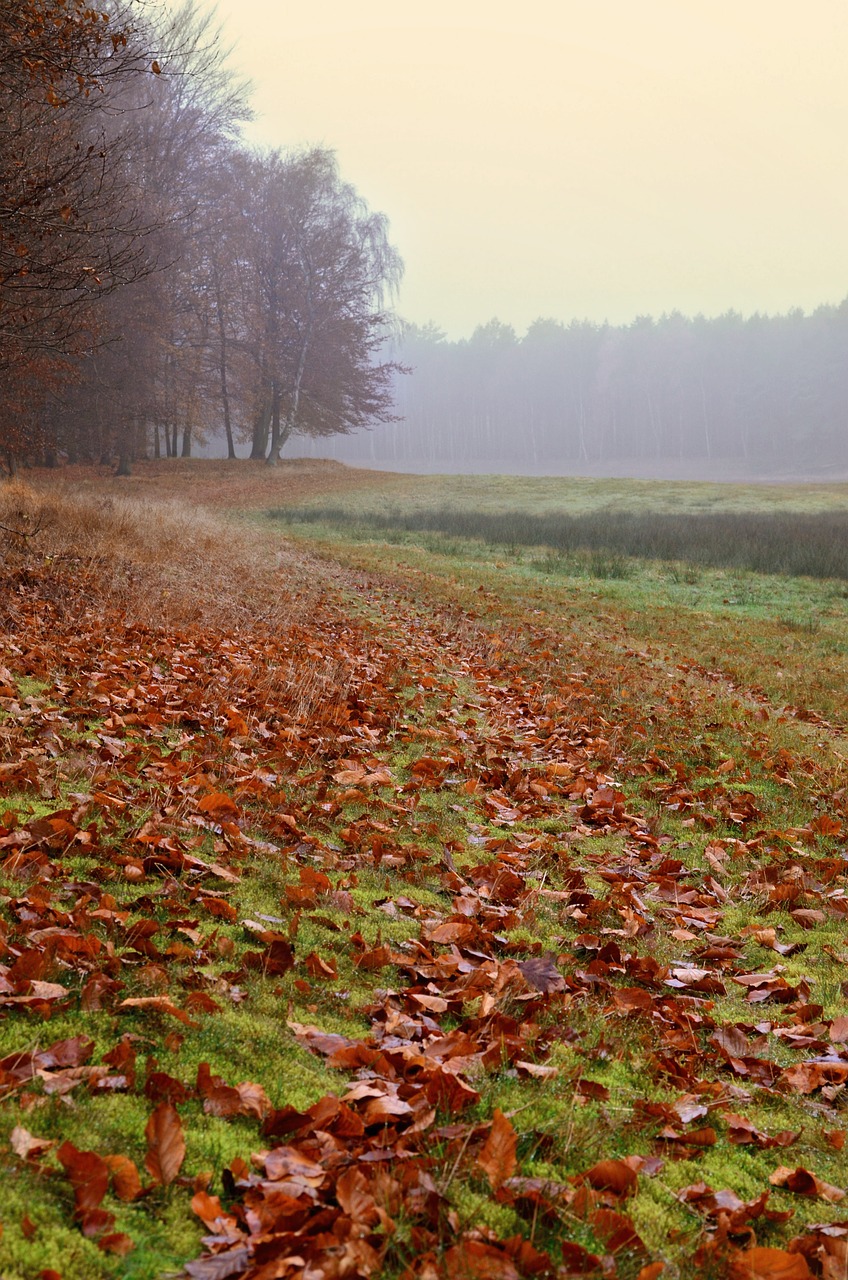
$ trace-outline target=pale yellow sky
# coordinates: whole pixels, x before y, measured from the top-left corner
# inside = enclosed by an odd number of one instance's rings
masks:
[[[845,0],[531,0],[515,5],[499,0],[299,0],[219,0],[217,7],[240,69],[253,78],[258,119],[248,132],[254,142],[284,146],[318,142],[336,149],[344,177],[391,220],[393,237],[407,264],[399,310],[415,322],[435,321],[456,337],[495,316],[522,329],[538,315],[622,322],[644,313],[807,309],[848,295],[848,5]]]

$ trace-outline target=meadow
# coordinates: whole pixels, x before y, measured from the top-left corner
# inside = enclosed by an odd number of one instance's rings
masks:
[[[97,472],[37,473],[0,491],[3,594],[0,702],[0,1152],[4,1170],[0,1272],[6,1280],[301,1275],[467,1277],[844,1277],[848,1263],[846,1207],[848,716],[848,589],[840,569],[803,576],[697,557],[679,541],[635,556],[634,542],[533,540],[565,519],[620,530],[750,520],[786,530],[808,521],[838,544],[848,500],[844,486],[777,488],[489,477],[396,477],[318,464],[269,468],[198,462],[142,465],[127,483]]]

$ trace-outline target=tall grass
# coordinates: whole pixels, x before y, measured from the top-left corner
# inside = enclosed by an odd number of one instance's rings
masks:
[[[314,573],[302,553],[282,548],[272,558],[249,531],[225,525],[211,513],[178,501],[159,502],[117,498],[58,489],[37,489],[17,481],[0,485],[0,592],[32,590],[66,609],[95,604],[121,616],[124,622],[153,626],[206,625],[229,628],[260,625],[282,631],[308,612],[315,594]]]
[[[436,532],[455,537],[481,539],[494,546],[543,546],[560,553],[588,550],[650,559],[683,561],[694,565],[749,570],[762,573],[848,579],[848,512],[838,511],[810,514],[794,512],[728,512],[680,514],[599,511],[581,514],[533,514],[517,511],[495,513],[447,508],[426,511],[353,514],[339,507],[316,507],[269,510],[269,519],[362,526],[379,531]]]

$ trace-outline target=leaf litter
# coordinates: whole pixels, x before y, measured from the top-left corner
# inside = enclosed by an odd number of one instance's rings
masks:
[[[804,931],[848,924],[845,857],[817,844],[841,837],[837,818],[783,831],[768,823],[755,789],[728,785],[735,757],[705,780],[639,746],[631,726],[612,722],[597,689],[605,674],[553,660],[559,638],[527,617],[520,636],[488,619],[498,602],[481,600],[481,610],[416,606],[389,576],[364,583],[327,570],[321,602],[287,629],[147,628],[93,602],[60,600],[52,570],[30,568],[9,598],[0,673],[0,783],[9,802],[0,819],[0,1012],[20,1043],[0,1060],[0,1096],[14,1119],[8,1161],[70,1188],[69,1222],[119,1267],[132,1255],[131,1210],[150,1213],[172,1187],[205,1232],[185,1274],[202,1279],[398,1275],[409,1277],[637,1276],[650,1280],[687,1258],[688,1273],[831,1278],[844,1271],[848,1225],[838,1220],[788,1228],[791,1198],[838,1206],[846,1191],[803,1166],[776,1165],[753,1199],[703,1183],[664,1183],[693,1226],[647,1244],[631,1213],[642,1187],[719,1149],[787,1150],[803,1142],[805,1125],[831,1123],[827,1145],[839,1152],[848,1058],[845,1013],[827,1013],[802,962],[806,938],[783,944],[779,924],[721,930],[735,898],[751,898]],[[285,1101],[285,1079],[232,1080],[202,1061],[191,1079],[157,1069],[156,1042],[178,1050],[210,1017],[251,1005],[262,988],[280,1000],[282,1035],[339,1074],[339,1086],[302,1109]],[[594,1109],[604,1142],[622,1130],[639,1152],[582,1160],[494,1097],[500,1080],[507,1096],[555,1088],[564,1128],[576,1108]],[[93,1127],[90,1150],[29,1131],[51,1107],[51,1130],[61,1130],[61,1111],[121,1096],[143,1098],[148,1119],[130,1154],[100,1147]],[[186,1174],[195,1115],[252,1126],[255,1138],[225,1167]],[[286,872],[278,916],[252,919],[240,910],[240,893],[264,858]],[[612,1125],[604,1063],[634,1053],[649,1078]],[[344,981],[362,991],[349,1034],[307,1020]],[[649,801],[705,838],[701,864],[677,856],[688,842],[662,835],[641,806]],[[383,937],[357,896],[357,876],[385,874],[384,919],[409,926]],[[791,1100],[802,1127],[768,1132],[749,1116]],[[465,1187],[494,1210],[469,1216],[454,1193]],[[301,922],[323,931],[321,947],[300,945]],[[48,1044],[52,1018],[79,1031]],[[371,609],[351,611],[351,591],[366,587]],[[785,755],[767,766],[782,776],[798,764]],[[751,946],[772,962],[752,968]]]

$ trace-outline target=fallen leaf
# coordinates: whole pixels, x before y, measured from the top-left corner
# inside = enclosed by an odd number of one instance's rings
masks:
[[[24,1128],[20,1126],[15,1126],[10,1135],[10,1145],[15,1154],[26,1160],[34,1160],[55,1146],[55,1140],[37,1138]]]
[[[148,1147],[144,1163],[147,1170],[155,1182],[167,1186],[177,1177],[186,1153],[186,1147],[179,1115],[173,1105],[167,1101],[161,1103],[150,1116],[145,1131]]]
[[[830,1203],[837,1203],[846,1197],[846,1191],[824,1181],[800,1166],[794,1170],[781,1165],[769,1177],[769,1181],[772,1185],[784,1188],[797,1194],[821,1198]]]
[[[517,1134],[511,1122],[497,1107],[493,1114],[492,1124],[487,1139],[476,1161],[486,1174],[493,1192],[499,1190],[503,1183],[514,1174],[516,1167]]]
[[[117,1198],[123,1201],[133,1201],[141,1194],[142,1188],[139,1173],[136,1165],[130,1158],[119,1154],[104,1157],[110,1173],[113,1191]]]
[[[612,1191],[616,1196],[625,1197],[634,1192],[638,1181],[637,1174],[631,1166],[622,1160],[608,1159],[597,1163],[577,1176],[580,1181],[584,1181],[595,1190],[604,1191]]]
[[[79,1150],[66,1140],[57,1150],[56,1155],[72,1185],[74,1191],[75,1211],[78,1218],[98,1209],[108,1189],[109,1179],[109,1168],[105,1161],[94,1152]]]
[[[730,1265],[729,1280],[811,1280],[812,1275],[805,1260],[800,1254],[787,1252],[777,1248],[757,1246],[748,1250],[737,1252],[734,1256]]]

